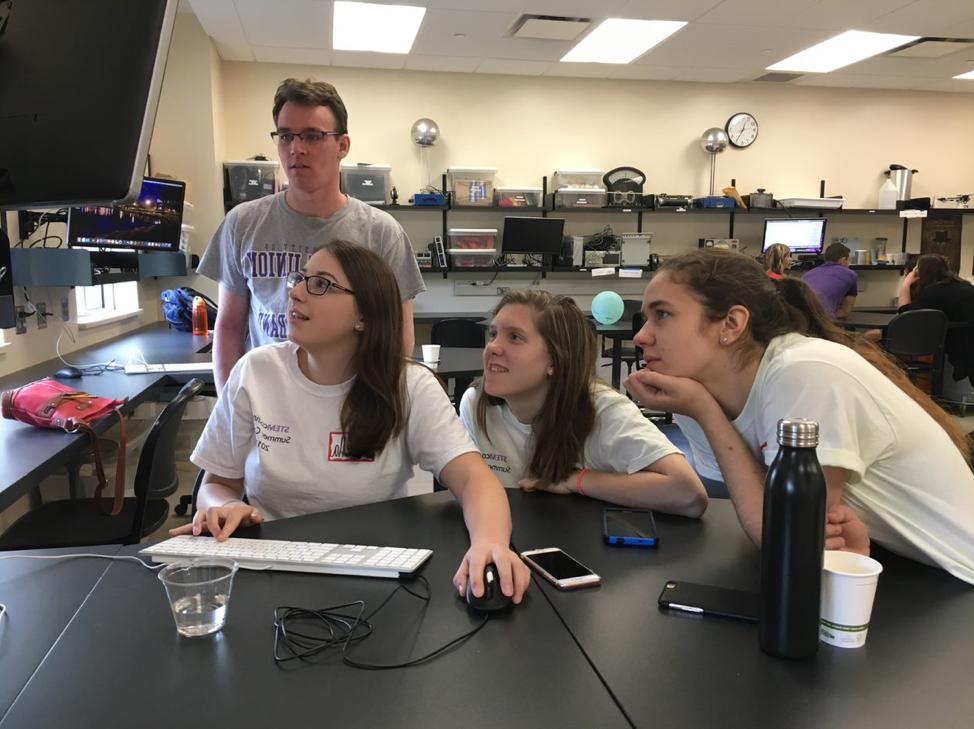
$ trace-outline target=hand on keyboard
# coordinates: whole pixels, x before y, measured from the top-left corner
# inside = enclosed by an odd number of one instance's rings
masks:
[[[208,532],[218,541],[223,542],[240,526],[249,526],[259,524],[263,521],[263,517],[257,509],[242,502],[231,502],[222,506],[198,510],[193,519],[193,523],[169,530],[169,535],[174,536],[186,534],[197,536]]]

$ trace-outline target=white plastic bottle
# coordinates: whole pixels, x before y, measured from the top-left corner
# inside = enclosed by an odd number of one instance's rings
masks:
[[[885,181],[879,190],[878,209],[895,209],[898,196],[898,190],[891,178],[888,175]]]

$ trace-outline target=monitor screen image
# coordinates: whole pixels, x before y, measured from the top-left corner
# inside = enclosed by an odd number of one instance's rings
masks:
[[[502,250],[504,254],[537,254],[560,255],[562,248],[562,242],[565,220],[561,218],[517,217],[505,217],[502,241]]]
[[[93,205],[69,209],[67,246],[78,247],[165,251],[175,251],[179,248],[185,191],[185,183],[181,181],[144,177],[139,196],[131,202],[113,206]]]
[[[820,254],[823,250],[827,218],[801,219],[777,219],[765,218],[763,241],[761,251],[765,251],[772,245],[777,243],[786,244],[794,254]]]

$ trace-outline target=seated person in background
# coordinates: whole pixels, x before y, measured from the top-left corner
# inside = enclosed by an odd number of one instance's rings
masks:
[[[846,318],[853,307],[858,293],[858,276],[849,266],[850,248],[840,243],[832,243],[824,252],[825,263],[805,273],[803,280],[814,292],[823,306],[828,317],[833,320]]]
[[[777,280],[786,275],[792,263],[792,256],[791,249],[784,244],[776,243],[768,247],[763,255],[763,266],[769,278]]]
[[[803,417],[819,423],[818,455],[827,483],[826,548],[868,552],[868,537],[892,551],[924,563],[939,566],[958,578],[974,585],[974,476],[968,464],[970,444],[954,420],[909,382],[904,373],[875,346],[851,336],[830,322],[816,299],[801,280],[789,277],[772,282],[754,260],[735,252],[707,249],[670,258],[647,285],[644,298],[646,324],[633,340],[643,352],[647,366],[626,379],[626,387],[641,403],[678,414],[678,423],[691,444],[698,472],[707,477],[724,479],[743,528],[756,544],[761,544],[764,477],[778,450],[775,425],[783,417]]]
[[[627,506],[650,508],[691,517],[701,517],[707,505],[706,491],[681,452],[649,421],[630,400],[595,377],[597,342],[591,325],[572,299],[536,290],[514,290],[503,296],[492,318],[484,354],[484,376],[463,394],[459,417],[482,452],[483,458],[505,486],[563,494],[579,494]]]
[[[529,581],[528,569],[509,548],[511,521],[506,495],[460,424],[442,386],[427,368],[404,359],[400,294],[393,271],[378,255],[356,244],[336,240],[315,250],[301,271],[288,275],[288,340],[250,350],[235,365],[190,460],[207,472],[198,495],[199,508],[192,523],[170,533],[199,535],[205,528],[220,541],[227,538],[238,526],[406,496],[406,483],[416,462],[450,489],[462,507],[472,543],[453,579],[460,595],[464,593],[469,573],[475,596],[483,595],[482,575],[487,562],[496,564],[503,593],[519,603]]]
[[[948,259],[940,254],[923,254],[917,259],[915,267],[905,275],[899,290],[899,312],[917,309],[936,309],[945,313],[949,321],[967,323],[968,327],[948,329],[945,347],[946,355],[952,367],[955,381],[974,375],[974,285],[951,271]]]

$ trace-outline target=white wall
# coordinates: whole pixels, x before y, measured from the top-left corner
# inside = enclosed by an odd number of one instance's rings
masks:
[[[352,162],[391,163],[393,179],[403,201],[421,185],[418,149],[407,136],[414,119],[428,115],[441,125],[441,141],[431,149],[430,166],[435,173],[453,165],[498,167],[498,185],[540,185],[541,177],[561,168],[635,166],[647,173],[647,191],[700,194],[708,192],[709,158],[697,141],[706,128],[722,125],[733,112],[747,110],[757,117],[761,134],[749,150],[730,149],[717,158],[718,188],[734,177],[742,194],[763,186],[779,197],[818,196],[820,178],[826,180],[826,195],[844,194],[847,208],[876,206],[883,170],[891,163],[904,163],[921,171],[914,179],[913,194],[934,196],[974,191],[974,150],[962,141],[974,127],[974,95],[778,86],[759,84],[731,85],[474,75],[229,62],[223,64],[222,83],[226,154],[235,160],[261,153],[275,160],[277,152],[268,136],[272,126],[270,107],[277,84],[288,76],[326,80],[336,85],[349,110]],[[643,229],[654,231],[653,249],[666,255],[696,245],[696,238],[728,235],[725,216],[646,216]],[[902,235],[899,219],[844,216],[830,219],[828,236],[858,237],[865,243],[878,236],[888,237],[891,250],[898,250]],[[417,310],[481,310],[495,298],[453,297],[450,282],[427,275],[431,292],[415,301]],[[892,272],[864,272],[860,305],[889,305],[899,278]],[[438,214],[409,213],[399,216],[418,250],[440,230]],[[607,223],[620,233],[633,229],[634,219],[620,216],[570,216],[566,232],[594,233]],[[738,216],[735,234],[757,254],[762,226],[760,216]],[[450,226],[497,227],[502,222],[499,214],[450,213]],[[974,217],[964,237],[962,272],[968,274],[974,263]],[[606,286],[605,282],[583,284],[578,278],[558,284],[573,293],[592,293]],[[919,250],[919,224],[912,224],[908,250]]]

